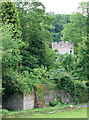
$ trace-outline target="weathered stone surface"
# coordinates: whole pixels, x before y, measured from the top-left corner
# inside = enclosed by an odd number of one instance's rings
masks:
[[[74,108],[73,105],[69,105],[69,108]]]
[[[23,95],[23,101],[24,99],[23,104],[23,110],[31,109],[34,108],[34,95],[26,94],[28,95]]]
[[[63,41],[61,42],[56,43],[58,42],[52,42],[52,49],[56,50],[57,48],[58,52],[57,53],[63,54],[67,53],[71,53],[74,54],[74,43],[71,43],[66,41],[66,42]]]
[[[9,97],[6,101],[3,101],[3,108],[4,108],[12,110],[25,110],[34,108],[34,95],[29,95],[31,94],[26,95],[15,93]]]
[[[23,108],[23,95],[22,94],[14,93],[13,95],[9,96],[10,97],[6,100],[1,102],[3,103],[2,106],[3,108],[13,110],[22,110]]]
[[[29,94],[23,95],[25,94],[14,93],[13,95],[9,96],[9,98],[7,100],[3,101],[3,108],[13,110],[24,110],[31,109],[35,107],[35,104],[37,104],[37,107],[44,107],[45,105],[49,105],[50,101],[50,100],[55,101],[59,100],[59,104],[61,102],[67,104],[65,103],[69,103],[70,105],[71,98],[70,94],[65,92],[64,90],[56,90],[52,88],[51,90],[47,89],[47,87],[45,87],[44,92],[43,98],[42,98],[45,102],[46,103],[42,103],[42,102],[39,98],[38,100],[38,95],[39,93],[36,94],[37,96],[37,100],[36,100],[35,94]]]

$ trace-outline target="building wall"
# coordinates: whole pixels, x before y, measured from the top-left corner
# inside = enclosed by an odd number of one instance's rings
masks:
[[[61,42],[56,43],[58,42],[52,42],[52,49],[56,50],[57,48],[58,52],[57,53],[63,54],[68,53],[72,53],[74,56],[74,43],[71,43],[66,41],[66,42],[63,41]]]
[[[3,108],[11,110],[25,110],[34,108],[34,95],[27,94],[27,95],[20,94],[16,93],[12,94],[14,95],[9,96],[9,98],[8,99],[3,101]]]
[[[72,98],[71,98],[70,94],[65,92],[64,90],[60,90],[59,92],[59,90],[55,91],[56,90],[51,90],[48,95],[46,95],[48,94],[44,95],[45,104],[48,105],[49,105],[50,101],[53,100],[51,101],[56,101],[61,102],[66,104],[67,103],[71,103]],[[60,99],[59,100],[59,98],[60,98]],[[73,102],[74,102],[74,101],[73,100]]]
[[[15,111],[20,110],[26,110],[34,108],[34,106],[35,104],[39,105],[36,107],[44,107],[39,104],[40,101],[42,101],[38,99],[36,102],[38,103],[35,103],[35,96],[34,94],[25,94],[27,95],[21,94],[16,93],[11,96],[5,101],[3,101],[3,108],[11,110],[17,110]],[[54,101],[59,100],[59,102],[66,103],[71,103],[71,99],[72,99],[69,93],[67,93],[63,90],[56,90],[53,88],[49,90],[50,89],[45,88],[43,92],[44,92],[44,94],[43,98],[45,102],[45,105],[49,105],[51,100]],[[60,98],[60,99],[57,98],[61,97]],[[38,92],[37,95],[39,94]]]
[[[45,105],[49,105],[51,100],[54,101],[58,100],[57,99],[57,90],[56,92],[53,88],[52,90],[48,91],[50,90],[46,90],[45,94],[44,92],[44,97]]]
[[[23,108],[23,95],[22,94],[14,93],[13,95],[9,96],[10,97],[6,100],[2,101],[2,107],[6,109],[15,110],[22,110]]]
[[[48,89],[48,85],[47,87],[44,87],[43,92],[43,98],[41,99],[44,99],[45,103],[45,105],[50,105],[50,101],[56,101],[61,102],[66,104],[67,103],[71,103],[72,98],[71,97],[69,93],[67,93],[63,90],[56,89],[53,87],[50,89]],[[38,104],[41,100],[39,99],[37,100]],[[39,86],[40,86],[40,85],[39,84]],[[38,92],[38,94],[39,94],[39,93]],[[39,106],[38,105],[38,107],[39,107]]]
[[[35,100],[34,95],[28,94],[27,95],[23,95],[23,110],[25,110],[34,108],[34,98]]]

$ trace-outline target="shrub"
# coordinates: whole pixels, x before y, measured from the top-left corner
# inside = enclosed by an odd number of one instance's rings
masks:
[[[59,103],[56,101],[50,100],[49,102],[51,107],[52,106],[53,107],[57,105]]]
[[[2,115],[3,117],[9,114],[7,113],[10,112],[6,109],[2,109]]]

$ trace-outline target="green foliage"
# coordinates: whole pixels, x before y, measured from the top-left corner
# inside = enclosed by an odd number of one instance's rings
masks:
[[[17,30],[16,26],[15,28],[15,23],[11,24],[9,19],[8,18],[9,15],[5,16],[5,21],[3,21],[4,23],[1,28],[2,40],[3,51],[2,68],[3,69],[2,74],[3,83],[4,93],[4,97],[7,97],[7,93],[9,95],[15,93],[13,92],[30,93],[32,86],[32,84],[38,83],[43,84],[51,83],[53,81],[50,81],[49,76],[50,76],[48,71],[46,67],[43,67],[46,66],[48,66],[47,67],[53,65],[55,58],[55,53],[49,47],[48,42],[49,44],[48,39],[50,39],[51,35],[46,29],[50,24],[51,17],[46,16],[44,13],[44,7],[41,3],[37,2],[34,2],[29,5],[31,5],[30,8],[31,11],[28,12],[28,10],[24,9],[26,7],[26,3],[23,7],[18,7],[20,8],[19,15],[23,15],[22,16],[20,19],[22,27],[24,27],[26,31],[26,34],[25,33],[24,29],[22,29],[22,33],[21,35],[21,31]],[[3,3],[3,11],[6,6],[8,6],[8,9],[15,9],[12,7],[16,7],[11,3]],[[15,11],[14,11],[12,15],[13,16],[16,14]],[[16,32],[17,36],[18,37],[13,37],[15,34]],[[9,14],[9,11],[6,12],[4,13]],[[29,34],[29,37],[25,36],[27,34]],[[37,8],[40,6],[42,9]],[[41,65],[43,65],[45,66],[41,67]],[[23,37],[22,38],[22,39],[19,38]],[[43,22],[41,21],[44,20]],[[25,16],[25,20],[24,18]]]
[[[57,60],[57,62],[60,62],[60,68],[63,69],[68,72],[73,76],[73,79],[79,79],[80,81],[80,76],[79,76],[77,71],[79,63],[78,60],[77,56],[70,54],[64,54],[66,55],[59,54]],[[81,76],[81,80],[85,80],[82,78]]]
[[[23,92],[24,90],[28,91],[27,89],[30,87],[27,87],[27,75],[25,79],[24,75],[20,74],[18,74],[17,67],[18,62],[22,60],[21,58],[22,56],[20,54],[20,49],[25,45],[24,42],[23,43],[21,39],[17,39],[13,38],[13,33],[14,35],[15,29],[13,32],[14,25],[12,24],[4,24],[0,30],[2,35],[2,40],[3,52],[2,57],[3,55],[2,60],[2,78],[3,82],[2,80],[3,83],[2,84],[4,89],[4,93],[7,93],[8,91],[8,94],[12,93],[12,91],[19,91]],[[19,35],[18,35],[19,37],[20,33],[18,30]]]
[[[4,116],[8,115],[9,111],[6,109],[2,109],[2,117],[6,117]],[[1,112],[1,111],[0,110],[0,112]]]
[[[84,15],[85,16],[87,16],[88,13],[87,10],[88,3],[86,2],[83,2],[79,3],[79,5],[77,11]]]
[[[76,57],[74,55],[70,54],[66,54],[65,56],[64,54],[64,57],[62,61],[61,62],[62,66],[69,72],[75,69],[76,62],[75,64]]]
[[[44,97],[44,90],[45,86],[40,84],[41,85],[35,84],[34,86],[34,90],[35,88],[37,95],[38,93],[38,97],[39,105],[41,105],[41,107],[45,104]]]
[[[74,48],[75,55],[78,51],[78,44],[82,42],[82,38],[85,37],[86,37],[87,33],[87,17],[82,14],[78,12],[75,13],[71,14],[70,19],[70,23],[65,24],[64,27],[63,34],[64,32],[64,40],[66,41],[73,42],[75,47]]]
[[[46,14],[51,15],[55,17],[53,24],[53,28],[49,29],[48,30],[52,33],[53,41],[56,42],[54,41],[58,42],[61,41],[61,37],[62,37],[61,31],[64,29],[63,25],[67,23],[69,23],[69,16],[71,15],[62,14],[58,14],[48,13]]]
[[[71,60],[72,64],[70,64],[70,60],[64,58],[66,58],[65,56],[62,61],[62,65],[65,69],[66,68],[67,71],[70,71],[75,79],[83,80],[87,80],[88,79],[87,74],[87,68],[86,66],[88,65],[88,61],[87,57],[88,55],[86,51],[87,51],[87,36],[86,38],[87,34],[87,23],[88,25],[87,19],[88,15],[87,17],[87,11],[86,13],[87,7],[87,2],[81,2],[79,5],[78,9],[76,13],[72,13],[70,16],[70,23],[66,23],[64,26],[64,30],[62,32],[64,35],[64,40],[66,41],[73,42],[74,44],[74,51],[76,58],[74,58],[74,62],[72,61]]]
[[[85,16],[86,10],[85,11],[86,5],[85,3],[81,3],[79,7],[80,8],[82,8],[82,13],[77,12],[72,14],[71,15],[69,20],[69,15],[64,15],[46,14],[45,11],[45,7],[41,2],[31,1],[30,3],[28,2],[17,2],[15,7],[15,3],[9,2],[3,2],[2,5],[2,21],[3,23],[1,28],[0,26],[0,32],[2,36],[2,48],[0,43],[0,54],[2,53],[3,58],[2,59],[0,58],[1,63],[2,61],[2,75],[3,83],[2,83],[4,90],[4,95],[7,99],[7,93],[9,97],[9,95],[14,93],[15,92],[26,93],[30,93],[32,88],[32,85],[37,84],[49,84],[54,85],[60,89],[66,90],[66,94],[68,91],[74,99],[75,94],[77,98],[75,99],[79,101],[79,102],[83,102],[86,101],[87,97],[86,98],[87,92],[87,88],[84,84],[80,83],[76,83],[74,79],[81,80],[86,80],[88,79],[87,74],[88,76],[88,55],[88,50],[87,31],[86,27],[88,23],[86,22],[87,18],[87,16]],[[62,55],[58,54],[56,55],[55,50],[54,52],[51,48],[51,43],[53,38],[53,41],[58,41],[62,40],[61,36],[62,37],[61,33],[62,29],[64,33],[64,40],[66,41],[73,42],[75,45],[75,50],[76,56],[71,54]],[[39,95],[40,99],[43,95],[43,94],[40,89],[41,94]],[[85,99],[81,100],[83,94]],[[52,102],[51,102],[53,106],[57,104]],[[63,28],[63,24],[64,26],[64,31]],[[20,25],[21,22],[21,27]]]
[[[5,88],[3,92],[4,92],[4,98],[8,98],[9,96],[10,95],[14,93],[14,92],[23,93],[25,94],[26,92],[27,94],[31,93],[32,87],[32,81],[29,77],[29,75],[28,71],[24,71],[23,73],[18,73],[14,71],[12,70],[14,69],[9,69],[9,72],[11,73],[7,73],[4,77],[3,75],[3,85],[2,83],[3,87],[4,88]]]
[[[78,100],[80,102],[86,102],[87,100],[87,88],[85,84],[81,82],[81,81],[76,83],[75,80],[74,81],[72,75],[60,69],[58,70],[57,70],[51,74],[52,76],[52,80],[53,78],[57,86],[57,88],[61,90],[61,89],[65,91],[67,94],[67,92],[70,93],[70,94],[72,98],[75,103],[78,101],[75,101]],[[73,98],[76,96],[76,100]],[[84,96],[84,99],[82,99],[82,96]]]
[[[17,62],[21,60],[20,50],[24,45],[24,44],[21,39],[17,39],[13,38],[13,36],[15,32],[16,31],[12,29],[14,28],[13,24],[6,24],[1,26],[3,27],[0,29],[2,36],[2,41],[3,53],[2,64],[3,70],[8,69],[6,68],[11,68],[16,69],[17,67]],[[20,31],[18,31],[18,36],[20,36]]]
[[[8,19],[8,23],[10,23],[14,24],[14,26],[16,30],[20,30],[21,29],[20,22],[18,15],[18,13],[14,2],[2,2],[2,21],[3,23],[7,22]]]
[[[75,94],[77,99],[76,98],[77,102],[76,100],[77,104],[79,101],[80,103],[87,102],[88,98],[87,91],[88,90],[86,84],[83,82],[74,82],[75,89],[74,94]],[[83,96],[83,97],[82,98],[82,96]]]
[[[47,71],[47,67],[41,66],[41,68],[34,68],[32,72],[30,72],[30,79],[32,79],[32,83],[35,84],[54,84],[54,81],[50,80],[50,75],[51,77],[50,72],[51,71]]]
[[[87,48],[86,52],[87,54],[86,53],[87,65],[86,64],[87,71],[87,77],[88,79],[89,80],[89,71],[88,73],[89,69],[89,7],[87,11],[87,17],[88,15],[87,20],[87,39],[86,44]],[[89,1],[87,4],[88,7],[89,3]],[[89,83],[89,81],[88,80],[88,83]],[[88,85],[88,87],[89,87],[89,86]]]
[[[78,60],[77,64],[78,62],[77,67],[77,71],[79,78],[79,79],[84,80],[88,80],[87,73],[87,68],[88,60],[87,56],[88,58],[87,49],[87,39],[88,41],[87,37],[84,37],[82,42],[80,44],[79,42],[78,51],[77,60],[78,58],[77,62]]]
[[[47,119],[50,118],[48,119],[53,118],[55,119],[56,118],[60,119],[61,118],[65,119],[63,118],[67,119],[66,118],[70,119],[73,118],[75,119],[76,118],[82,119],[80,118],[86,118],[87,120],[87,114],[86,110],[87,112],[87,107],[84,107],[80,109],[76,108],[78,106],[74,106],[75,108],[73,111],[69,109],[68,111],[68,105],[64,105],[59,108],[55,107],[57,106],[53,107],[47,107],[46,110],[47,110],[45,115],[45,108],[39,108],[33,109],[26,111],[27,115],[25,115],[25,111],[19,111],[19,115],[18,116],[18,111],[12,111],[14,112],[10,111],[9,110],[9,115],[8,113],[7,118],[17,118],[17,120],[19,116],[19,120],[21,118],[27,119],[26,118],[28,119],[28,117],[32,119],[33,118],[37,118],[35,119],[39,118],[37,119],[42,118],[40,119],[44,118],[42,119],[47,118]],[[48,114],[51,112],[57,111],[57,110],[59,111],[54,114]]]
[[[30,5],[27,1],[26,5],[24,1],[23,3],[19,2],[21,3],[17,3],[17,7],[19,12],[19,16],[21,24],[22,30],[23,41],[26,43],[27,47],[21,51],[22,56],[22,71],[25,70],[29,70],[29,72],[33,69],[41,66],[42,65],[47,66],[47,67],[52,65],[53,63],[54,65],[55,56],[54,52],[49,48],[49,42],[52,38],[51,33],[46,29],[52,26],[52,22],[54,18],[45,14],[45,8],[43,4],[39,2],[31,2]],[[27,4],[28,8],[26,9],[25,10]],[[22,4],[22,8],[21,6]],[[51,55],[51,59],[50,57]]]
[[[50,100],[49,102],[51,107],[52,106],[53,107],[57,105],[59,103],[56,101]]]
[[[54,51],[50,48],[49,49],[49,45],[46,44],[45,46],[45,50],[43,54],[43,58],[45,59],[42,59],[42,61],[43,65],[48,67],[48,68],[52,66],[55,66],[55,59],[56,55]],[[40,57],[40,59],[41,59],[41,58]]]

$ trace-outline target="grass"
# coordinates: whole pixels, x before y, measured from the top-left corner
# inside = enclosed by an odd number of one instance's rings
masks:
[[[26,116],[23,114],[21,115],[20,113],[19,117],[17,114],[17,116],[15,115],[11,116],[13,115],[7,116],[7,118],[19,118],[17,117],[22,118],[87,118],[87,108],[80,108],[82,109],[78,109],[72,110],[73,109],[69,110],[62,110],[64,111],[60,110],[58,112],[54,113],[40,113],[38,112],[33,114],[27,115]]]
[[[72,111],[74,110],[64,111],[66,110],[62,111],[58,111],[57,113],[49,114],[42,114],[38,113],[40,114],[35,114],[35,115],[31,117],[32,116],[28,116],[28,117],[35,118],[87,118],[87,108],[84,108],[76,110]]]
[[[27,110],[25,115],[25,111],[19,111],[19,114],[18,111],[9,111],[7,115],[6,114],[6,118],[87,118],[87,107],[81,107],[79,110],[76,105],[75,107],[74,105],[74,109],[70,109],[69,110],[68,105],[62,105],[58,107],[47,107],[46,109],[44,108],[39,108],[35,109],[37,108],[31,110]],[[55,113],[52,113],[53,112]]]

